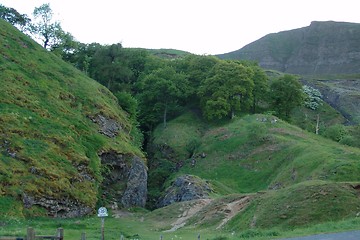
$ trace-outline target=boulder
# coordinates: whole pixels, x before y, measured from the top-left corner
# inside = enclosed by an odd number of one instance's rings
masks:
[[[172,182],[170,187],[166,189],[165,194],[159,200],[157,204],[158,208],[166,206],[171,204],[175,202],[179,202],[192,200],[197,199],[204,199],[209,198],[209,194],[213,191],[209,183],[195,176],[189,175],[184,175],[178,177]]]

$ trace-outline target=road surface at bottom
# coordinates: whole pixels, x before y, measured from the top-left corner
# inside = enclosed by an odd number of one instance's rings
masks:
[[[360,240],[360,230],[355,230],[357,231],[352,231],[339,233],[321,234],[303,237],[288,238],[282,239],[277,239],[280,240]]]

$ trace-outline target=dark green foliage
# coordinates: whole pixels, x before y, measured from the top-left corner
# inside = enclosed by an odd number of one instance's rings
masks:
[[[1,18],[20,29],[24,29],[27,27],[31,20],[29,18],[26,14],[20,14],[16,9],[12,8],[5,7],[4,5],[0,4],[0,18]]]
[[[137,118],[138,108],[138,102],[130,93],[126,92],[116,92],[114,95],[117,97],[119,104],[127,113],[129,113],[130,118],[134,120],[134,122]]]
[[[282,117],[289,120],[291,110],[298,106],[302,105],[304,98],[301,84],[295,76],[291,75],[285,75],[279,78],[271,83],[270,88],[270,104],[272,108],[276,111],[278,117]]]
[[[346,127],[343,125],[339,124],[335,124],[326,128],[322,135],[323,135],[328,138],[338,142],[342,141],[346,137],[348,133]],[[349,138],[346,140],[349,144],[351,140]]]
[[[166,127],[167,119],[168,112],[172,111],[179,103],[182,99],[186,99],[188,95],[188,84],[187,75],[182,73],[178,73],[172,68],[168,66],[154,71],[148,75],[144,77],[140,83],[141,94],[139,94],[140,104],[142,108],[140,117],[146,115],[148,119],[148,117],[152,115],[152,121],[149,121],[146,123],[150,128],[159,122],[159,117],[162,116],[164,129]]]
[[[123,60],[124,52],[122,46],[119,42],[118,44],[112,44],[112,45],[99,48],[95,53],[91,62],[90,69],[90,76],[105,86],[113,92],[122,91],[126,85],[128,85],[131,81],[133,73],[127,64]]]
[[[234,62],[221,61],[214,66],[211,76],[202,81],[198,93],[199,94],[204,115],[209,119],[220,119],[229,116],[233,117],[235,115],[235,111],[246,110],[250,107],[252,100],[252,92],[254,87],[254,83],[252,78],[254,73],[251,68]]]
[[[267,101],[268,94],[269,88],[268,78],[264,71],[264,70],[257,66],[256,66],[254,67],[253,68],[254,74],[253,79],[254,83],[254,87],[252,93],[253,96],[252,113],[256,113],[258,109],[257,109],[260,103],[263,103]]]

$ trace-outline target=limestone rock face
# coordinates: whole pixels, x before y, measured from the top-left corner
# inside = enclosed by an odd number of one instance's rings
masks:
[[[124,207],[128,207],[137,206],[144,207],[146,203],[147,189],[147,169],[143,161],[139,157],[134,157],[132,163],[129,173],[128,178],[126,189],[121,200]]]
[[[356,23],[335,22],[331,21],[323,22],[314,21],[310,26],[292,30],[269,34],[258,40],[236,51],[220,55],[218,56],[225,59],[234,59],[253,60],[259,62],[259,65],[264,68],[277,70],[288,73],[301,74],[323,74],[360,73],[360,24]]]
[[[131,207],[135,206],[144,207],[147,199],[147,168],[143,160],[136,156],[130,156],[113,152],[108,152],[100,155],[103,166],[107,169],[104,175],[103,188],[103,193],[109,197],[113,197],[115,202],[121,203],[123,207]]]
[[[45,198],[45,197],[38,198],[28,195],[24,193],[23,196],[23,203],[25,208],[30,208],[35,205],[40,206],[48,210],[48,214],[51,216],[63,218],[68,218],[79,217],[87,215],[91,213],[93,209],[89,207],[70,199]]]
[[[209,194],[212,190],[209,184],[205,181],[197,177],[189,175],[184,175],[175,179],[172,183],[170,187],[166,190],[164,195],[158,202],[157,207],[163,207],[171,204],[175,202],[179,202],[192,200],[197,199],[204,199],[209,198]]]
[[[100,115],[98,115],[94,117],[90,117],[90,118],[93,122],[98,124],[100,129],[99,130],[100,133],[107,136],[108,137],[113,138],[117,136],[120,130],[122,130],[122,128],[120,124],[116,121],[99,114]]]

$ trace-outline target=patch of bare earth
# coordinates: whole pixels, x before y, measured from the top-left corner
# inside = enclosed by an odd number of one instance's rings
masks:
[[[216,229],[220,229],[222,227],[229,221],[238,213],[244,209],[245,209],[248,204],[251,200],[251,198],[250,196],[246,196],[236,201],[232,202],[229,203],[224,206],[223,211],[226,214],[224,219],[222,221],[217,227]]]
[[[124,210],[113,209],[112,212],[112,216],[115,218],[119,218],[128,217],[133,215],[132,213]]]
[[[251,196],[245,196],[241,198],[229,203],[227,203],[219,207],[218,206],[214,209],[208,211],[207,214],[212,215],[217,214],[213,212],[220,212],[225,213],[225,217],[217,227],[216,229],[220,229],[222,227],[235,216],[240,212],[245,209],[250,202],[252,198]],[[167,230],[163,232],[172,232],[185,226],[188,219],[189,219],[201,211],[205,207],[212,203],[213,199],[201,199],[194,202],[188,207],[184,210],[182,214],[180,214],[175,222],[171,224],[172,228]],[[210,216],[204,216],[205,219],[212,217]]]
[[[177,220],[173,223],[171,224],[172,228],[168,230],[164,231],[165,232],[171,232],[175,231],[180,228],[184,226],[185,226],[187,220],[193,216],[197,213],[204,207],[211,203],[212,200],[210,199],[200,199],[196,201],[191,205],[191,206],[183,211],[183,213],[179,215]]]

